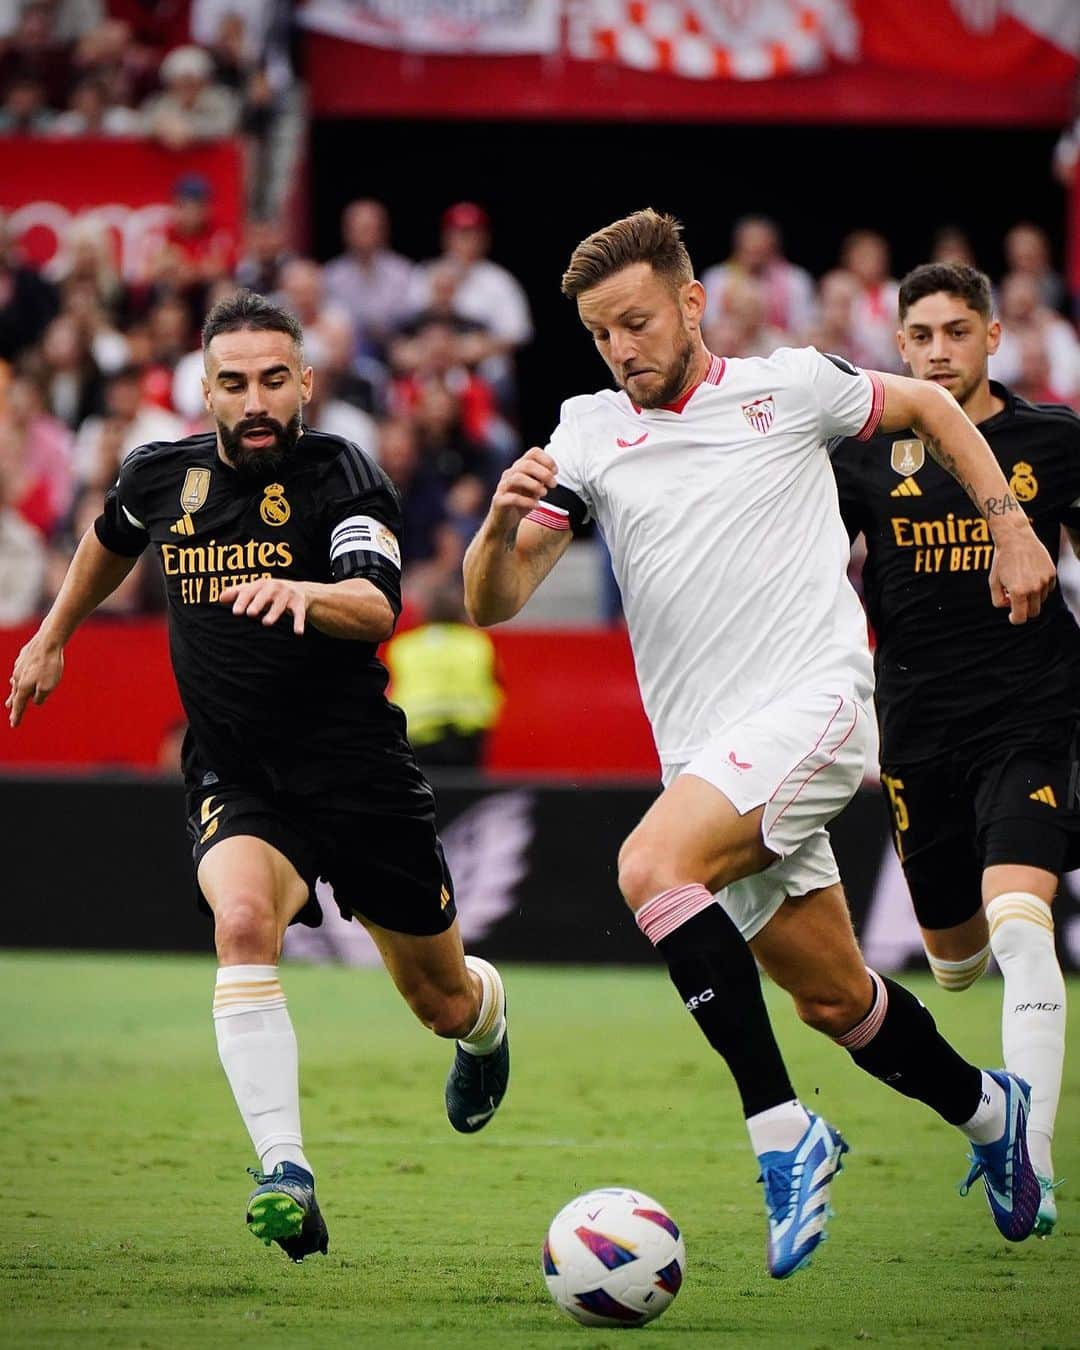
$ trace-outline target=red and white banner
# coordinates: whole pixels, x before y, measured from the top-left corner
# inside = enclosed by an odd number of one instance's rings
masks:
[[[822,70],[832,58],[853,59],[857,54],[858,31],[851,0],[585,0],[574,12],[570,30],[570,53],[580,59],[616,62],[638,70],[666,72],[693,79],[759,80]]]
[[[73,219],[88,217],[103,222],[113,234],[119,268],[127,278],[139,277],[148,252],[170,223],[173,191],[178,178],[196,173],[208,182],[214,223],[238,241],[243,217],[243,184],[240,146],[229,141],[183,151],[169,151],[149,141],[0,137],[0,209],[10,213],[10,226],[23,254],[35,265],[45,265],[56,253]]]
[[[530,0],[309,0],[306,74],[316,115],[492,117],[749,121],[805,121],[1054,126],[1068,120],[1080,61],[1080,0]],[[375,11],[395,18],[374,29],[364,26]],[[332,12],[349,19],[349,24],[310,23]],[[484,5],[504,17],[481,23]]]
[[[356,42],[406,51],[452,52],[551,53],[557,49],[560,40],[561,0],[305,0],[298,17],[306,28]]]

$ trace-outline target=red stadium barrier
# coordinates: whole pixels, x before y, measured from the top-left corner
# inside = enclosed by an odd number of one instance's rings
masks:
[[[243,181],[241,148],[238,142],[218,142],[176,152],[146,140],[80,138],[0,137],[0,207],[11,213],[10,227],[25,257],[37,267],[52,260],[73,218],[91,215],[105,224],[115,235],[118,261],[126,277],[138,276],[155,240],[169,225],[175,180],[186,174],[200,174],[212,191],[214,225],[238,242],[243,218]]]
[[[635,777],[657,780],[657,762],[637,691],[628,640],[623,630],[568,631],[507,629],[492,632],[506,696],[503,714],[490,746],[488,768],[497,773],[576,778]],[[80,629],[67,648],[65,678],[44,709],[29,709],[19,730],[12,732],[4,719],[0,732],[0,764],[8,769],[52,766],[153,768],[183,715],[169,665],[165,624],[158,620],[97,620]],[[7,672],[32,629],[0,630],[0,670]]]

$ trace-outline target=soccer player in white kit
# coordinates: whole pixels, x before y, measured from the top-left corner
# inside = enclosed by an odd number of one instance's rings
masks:
[[[754,960],[792,996],[801,1019],[838,1041],[861,1067],[906,1095],[924,1101],[967,1136],[997,1227],[1011,1241],[1031,1234],[1040,1192],[1024,1143],[1028,1085],[1002,1071],[984,1072],[963,1060],[942,1038],[926,1008],[900,985],[866,968],[857,947],[825,826],[858,789],[870,741],[872,676],[860,606],[846,578],[848,547],[826,448],[829,438],[912,426],[986,516],[996,549],[990,579],[993,603],[1010,607],[1014,623],[1035,615],[1054,581],[1054,569],[983,439],[950,396],[933,384],[858,369],[810,349],[782,349],[767,359],[724,360],[707,352],[699,330],[705,301],[675,220],[649,209],[608,225],[578,245],[562,282],[619,388],[568,400],[546,451],[533,448],[505,472],[465,560],[466,599],[473,619],[486,626],[515,615],[565,551],[574,525],[594,517],[609,547],[623,598],[641,691],[663,769],[664,790],[619,851],[619,886],[641,929],[662,954],[686,1006],[734,1075],[766,1192],[769,1273],[781,1279],[805,1265],[824,1233],[829,1185],[848,1146],[831,1126],[799,1103],[772,1033]]]

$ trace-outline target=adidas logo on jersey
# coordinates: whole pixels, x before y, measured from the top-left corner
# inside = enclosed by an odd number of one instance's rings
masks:
[[[1051,786],[1047,785],[1029,794],[1030,799],[1050,806],[1056,809],[1057,803],[1055,795]]]
[[[190,514],[186,513],[170,527],[170,532],[185,536],[193,536],[194,532],[194,524]]]
[[[921,490],[914,478],[907,477],[894,489],[890,493],[890,497],[907,497],[922,496]]]

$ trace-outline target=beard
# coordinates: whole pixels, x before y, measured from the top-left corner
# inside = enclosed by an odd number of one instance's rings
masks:
[[[285,425],[268,416],[244,420],[230,428],[219,419],[215,419],[224,456],[241,477],[251,482],[262,483],[272,481],[291,460],[302,431],[300,410]],[[244,445],[242,439],[245,434],[262,429],[269,430],[274,438],[266,445],[258,448]]]
[[[636,404],[643,409],[653,409],[675,401],[683,390],[694,354],[694,350],[689,333],[684,329],[681,338],[676,347],[671,364],[661,374],[661,383],[657,388],[637,394],[631,394],[626,382],[622,382],[622,387]]]

